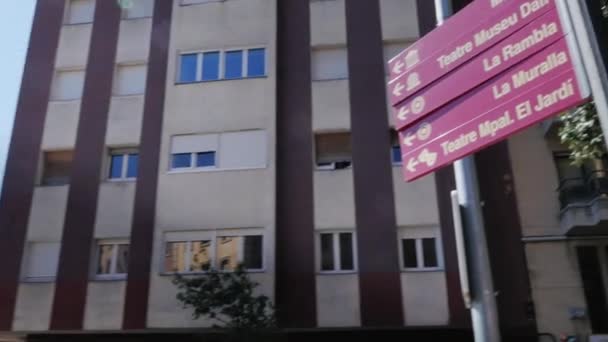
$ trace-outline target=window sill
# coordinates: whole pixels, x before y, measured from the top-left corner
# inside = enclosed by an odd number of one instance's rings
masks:
[[[81,98],[76,98],[72,99],[50,99],[49,102],[52,103],[61,103],[80,102],[81,100]]]
[[[226,0],[210,0],[212,1],[201,2],[199,3],[183,4],[180,2],[179,6],[182,7],[194,6],[199,5],[203,5],[212,3],[216,3],[228,1]]]
[[[160,271],[159,276],[166,277],[172,277],[177,275],[185,277],[194,276],[201,276],[206,275],[209,273],[207,272],[186,272],[182,273],[180,272],[176,273],[168,272],[161,272]],[[250,274],[261,274],[266,273],[266,269],[261,269],[259,270],[246,270],[245,273]],[[222,271],[219,273],[232,273],[235,271]]]
[[[323,82],[340,81],[345,81],[349,80],[349,77],[341,77],[339,78],[318,79],[313,79],[312,81],[313,83],[318,82]]]
[[[401,273],[433,273],[444,272],[444,269],[442,268],[430,268],[428,269],[401,269]]]
[[[322,276],[326,276],[345,275],[353,275],[358,274],[358,271],[354,270],[356,271],[319,271],[318,270],[317,275]]]
[[[122,178],[118,179],[118,178],[116,179],[106,179],[106,183],[116,183],[120,184],[123,183],[136,183],[137,179],[138,178]]]
[[[241,81],[248,80],[263,79],[268,78],[268,74],[263,76],[256,76],[250,77],[234,78],[226,79],[226,78],[214,80],[204,80],[188,82],[181,82],[177,81],[173,84],[177,86],[188,85],[197,84],[214,83],[226,81]]]
[[[54,283],[55,281],[55,277],[41,277],[39,278],[26,278],[21,280],[21,283],[30,284],[43,284]]]
[[[125,17],[121,18],[121,20],[126,21],[134,21],[144,19],[150,19],[154,17],[152,16],[145,16],[141,17]]]
[[[171,175],[176,174],[202,173],[219,172],[241,171],[260,170],[267,169],[267,165],[262,167],[239,168],[209,168],[187,169],[182,170],[178,169],[168,171],[167,174]]]
[[[74,26],[91,25],[93,24],[92,20],[91,22],[84,22],[68,23],[64,23],[63,26],[67,26],[69,27]]]
[[[353,169],[352,166],[351,167],[338,169],[327,169],[315,167],[315,172],[333,172],[348,171]]]
[[[96,282],[116,282],[125,281],[127,280],[127,276],[126,274],[124,275],[109,275],[105,276],[95,275],[91,280],[91,281]]]
[[[37,188],[53,188],[62,187],[66,187],[70,185],[71,184],[67,183],[65,184],[41,184],[34,186]]]
[[[143,93],[139,93],[135,94],[112,94],[112,98],[118,99],[127,98],[143,97],[146,95]]]

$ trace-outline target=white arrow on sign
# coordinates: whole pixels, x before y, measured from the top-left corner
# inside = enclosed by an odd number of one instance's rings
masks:
[[[393,70],[393,72],[399,74],[401,74],[404,66],[406,65],[400,60],[394,65]]]
[[[393,90],[393,94],[396,96],[401,96],[402,94],[402,90],[406,89],[405,88],[401,83],[397,83],[394,88]]]
[[[398,114],[397,117],[402,121],[406,120],[407,116],[408,115],[410,114],[410,110],[405,106],[400,109]]]
[[[406,168],[407,168],[407,170],[413,173],[414,172],[416,172],[416,167],[419,163],[416,159],[415,157],[411,157],[409,161]]]
[[[416,140],[416,135],[410,133],[409,132],[407,136],[403,138],[403,143],[407,146],[409,147],[413,145],[412,141]]]

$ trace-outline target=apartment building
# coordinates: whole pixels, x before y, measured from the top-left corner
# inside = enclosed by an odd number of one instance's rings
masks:
[[[385,92],[386,61],[435,26],[435,11],[431,0],[133,0],[125,10],[110,0],[40,0],[37,4],[0,204],[0,335],[7,339],[52,340],[94,336],[102,340],[161,337],[183,339],[194,334],[205,334],[214,322],[195,319],[175,298],[174,274],[201,274],[208,265],[229,271],[240,262],[276,305],[279,324],[293,337],[331,336],[408,337],[450,341],[470,338],[471,323],[461,295],[449,195],[455,184],[450,167],[410,184],[401,181],[401,159]],[[605,240],[569,237],[590,224],[596,236],[602,228],[590,218],[602,214],[603,196],[585,207],[563,204],[556,192],[560,181],[575,172],[558,158],[557,169],[551,156],[561,148],[554,140],[554,128],[536,127],[478,154],[477,161],[503,335],[516,341],[535,340],[536,332],[599,333],[604,329],[606,287],[588,266],[608,273]],[[454,1],[457,10],[468,1]]]

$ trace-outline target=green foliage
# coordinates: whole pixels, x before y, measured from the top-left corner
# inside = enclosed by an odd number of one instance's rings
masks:
[[[193,308],[193,318],[198,319],[205,316],[222,324],[221,327],[242,331],[274,328],[276,324],[273,305],[267,296],[254,294],[254,289],[260,285],[251,280],[240,264],[234,272],[226,272],[210,269],[203,275],[194,277],[177,275],[172,282],[180,289],[177,298],[186,308]]]
[[[558,132],[561,142],[567,146],[571,152],[571,159],[575,165],[580,165],[589,160],[599,159],[606,154],[604,139],[596,108],[593,102],[581,106],[575,110],[561,115],[560,120],[562,124]]]

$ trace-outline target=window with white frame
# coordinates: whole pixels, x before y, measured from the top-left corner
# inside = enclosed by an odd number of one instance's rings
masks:
[[[154,4],[154,0],[123,0],[126,4],[123,10],[123,18],[127,19],[144,18],[153,16]]]
[[[213,267],[219,270],[228,271],[234,270],[239,265],[250,271],[263,270],[263,236],[259,234],[248,233],[244,234],[235,234],[218,231],[203,231],[199,232],[175,232],[167,233],[165,237],[165,248],[163,272],[172,273],[197,273],[204,272]]]
[[[401,263],[404,270],[439,270],[443,267],[441,263],[439,240],[434,237],[425,237],[421,238],[402,238],[401,241],[400,249],[402,257]]]
[[[338,47],[340,48],[335,48],[313,49],[311,58],[312,60],[312,80],[315,81],[327,80],[348,79],[348,56],[346,47]]]
[[[97,242],[96,259],[95,277],[100,279],[107,278],[118,278],[125,279],[128,271],[129,255],[129,241],[125,239],[126,240],[101,240]]]
[[[139,155],[137,149],[129,148],[127,149],[114,149],[110,150],[108,179],[113,180],[127,180],[136,179],[138,171]]]
[[[347,132],[343,132],[339,133],[323,133],[315,135],[315,142],[316,164],[318,170],[339,170],[349,168],[352,166],[352,157],[351,134]]]
[[[400,135],[397,131],[393,130],[391,130],[391,158],[393,165],[401,165],[402,163],[402,154],[399,139]]]
[[[27,250],[26,263],[24,271],[24,279],[27,281],[52,281],[56,276],[59,259],[60,249],[61,244],[58,242],[29,242]]]
[[[266,166],[267,154],[267,136],[265,130],[253,130],[249,131],[228,132],[212,134],[200,134],[173,136],[171,142],[170,170],[177,171],[220,169],[238,169],[261,168]]]
[[[266,75],[266,52],[265,48],[253,48],[249,49],[225,50],[185,53],[180,55],[179,62],[178,83],[191,83],[205,81],[213,81],[223,79],[227,80],[249,78],[262,77]]]
[[[117,66],[116,73],[116,77],[114,81],[114,95],[121,96],[145,94],[146,76],[147,69],[145,64],[123,64]]]
[[[339,232],[332,232],[320,233],[318,236],[319,240],[318,244],[319,248],[319,270],[324,273],[327,272],[331,273],[336,272],[352,272],[356,270],[355,246],[354,241],[354,232],[344,231]]]
[[[75,100],[81,98],[83,90],[85,78],[85,70],[57,70],[54,76],[54,79],[52,83],[51,96],[51,100],[60,101]]]
[[[93,22],[94,17],[95,5],[95,0],[69,0],[68,4],[66,11],[66,17],[65,24],[78,24],[89,23]]]

